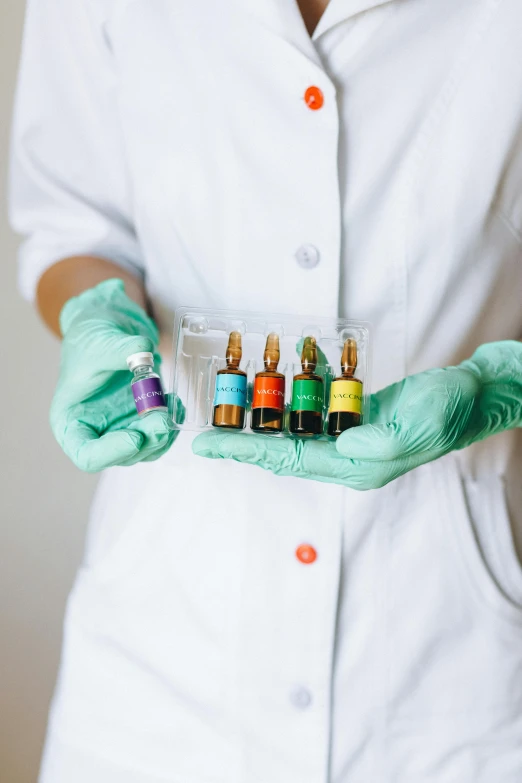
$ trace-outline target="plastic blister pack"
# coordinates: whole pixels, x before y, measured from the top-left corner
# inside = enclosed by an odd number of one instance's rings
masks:
[[[367,322],[228,310],[215,310],[181,307],[175,313],[170,411],[175,429],[201,431],[217,426],[230,427],[248,432],[265,432],[273,437],[335,436],[342,430],[368,421],[370,385],[370,328]]]

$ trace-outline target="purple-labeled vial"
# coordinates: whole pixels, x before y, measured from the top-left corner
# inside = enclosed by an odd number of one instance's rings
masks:
[[[161,410],[165,411],[168,409],[161,382],[160,376],[153,371],[154,363],[154,358],[152,353],[148,352],[141,352],[130,355],[127,359],[127,363],[130,371],[134,373],[134,377],[131,383],[131,387],[138,415],[142,416],[154,410]]]

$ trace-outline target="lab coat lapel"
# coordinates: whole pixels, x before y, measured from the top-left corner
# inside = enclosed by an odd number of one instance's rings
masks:
[[[393,2],[397,0],[330,0],[311,38],[315,41],[320,36],[339,23],[378,6],[384,5]],[[293,1],[297,8],[297,3],[293,0]]]
[[[246,4],[251,15],[255,16],[263,24],[284,39],[304,56],[322,69],[320,58],[308,33],[296,0],[270,0],[263,2],[259,0],[247,0]],[[244,12],[245,4],[238,3],[242,12]]]

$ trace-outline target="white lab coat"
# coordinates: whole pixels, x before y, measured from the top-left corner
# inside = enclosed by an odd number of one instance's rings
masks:
[[[461,361],[483,342],[522,337],[522,3],[518,0],[332,0],[311,41],[293,0],[30,0],[14,131],[11,204],[14,226],[29,237],[21,251],[21,289],[30,298],[42,271],[60,258],[78,253],[103,255],[143,275],[161,313],[183,304],[364,318],[374,322],[374,389],[417,371]],[[519,783],[522,779],[522,574],[510,525],[520,508],[522,449],[519,429],[418,469],[378,491],[360,493],[332,485],[275,476],[251,466],[199,459],[191,453],[192,433],[183,433],[164,459],[129,469],[112,469],[102,477],[92,511],[86,553],[68,604],[62,664],[51,716],[41,783],[439,783]],[[325,105],[313,111],[302,97],[309,85],[320,87]],[[301,542],[313,545],[319,558],[305,566],[294,555]]]

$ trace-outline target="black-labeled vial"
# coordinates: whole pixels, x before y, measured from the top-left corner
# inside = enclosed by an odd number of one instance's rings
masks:
[[[276,333],[270,333],[267,338],[264,356],[264,370],[256,374],[253,389],[251,426],[253,431],[265,433],[278,433],[282,431],[284,418],[285,376],[277,371],[280,356],[279,337]]]
[[[239,369],[242,354],[241,335],[239,331],[232,331],[229,336],[226,357],[227,366],[222,370],[218,371],[216,378],[212,426],[239,429],[244,428],[247,392],[247,378],[246,373]]]
[[[292,433],[304,436],[318,435],[322,433],[323,425],[324,384],[323,378],[314,372],[317,365],[317,345],[314,337],[306,337],[304,341],[301,358],[302,372],[296,375],[293,380],[292,397],[289,428]]]
[[[327,434],[335,438],[349,428],[357,426],[361,423],[363,391],[363,383],[354,376],[357,365],[357,342],[349,337],[344,344],[341,360],[342,374],[333,380],[330,387],[330,395]]]

